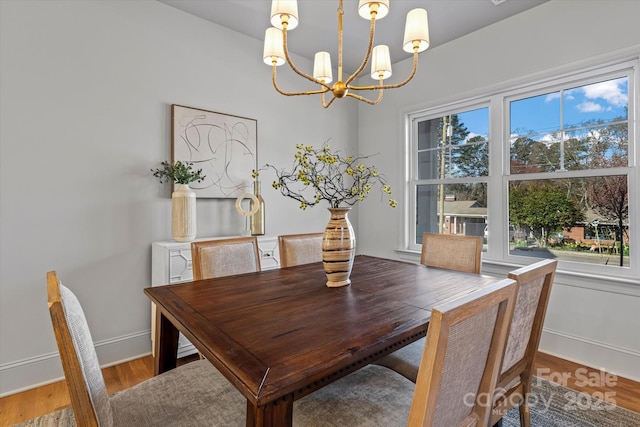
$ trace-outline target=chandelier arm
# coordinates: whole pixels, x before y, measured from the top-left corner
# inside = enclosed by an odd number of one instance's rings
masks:
[[[347,96],[352,97],[358,100],[366,103],[370,105],[374,105],[378,104],[381,100],[383,95],[383,91],[381,87],[378,96],[376,100],[370,100],[362,96],[352,93],[351,92],[347,93]]]
[[[358,77],[365,67],[370,57],[372,50],[373,43],[375,30],[375,21],[376,21],[375,17],[376,13],[372,13],[368,46],[365,57],[358,69],[349,77],[345,83],[348,86],[351,81]]]
[[[276,79],[276,66],[274,63],[272,73],[272,80],[274,87],[278,93],[287,96],[310,95],[319,94],[323,94],[329,91],[329,89],[325,87],[325,88],[317,90],[300,92],[288,92],[284,91],[278,87]]]
[[[286,60],[289,65],[293,71],[302,77],[306,78],[312,82],[320,85],[327,89],[327,91],[332,89],[329,85],[305,73],[297,68],[294,64],[290,57],[287,46],[287,31],[286,24],[282,31],[283,35],[283,48]],[[320,92],[312,92],[315,93],[322,93]]]
[[[327,91],[323,92],[321,96],[322,96],[322,105],[325,109],[329,107],[333,102],[336,98],[335,94],[328,103],[325,103],[325,100],[324,93]]]
[[[324,102],[324,98],[323,101],[323,106],[325,109],[329,107],[335,100],[336,99],[337,99],[334,95],[329,102],[325,105]]]
[[[376,85],[362,86],[349,86],[349,90],[367,90],[388,89],[392,89],[401,87],[407,84],[414,76],[417,70],[418,56],[417,48],[414,48],[413,67],[411,74],[403,82],[396,84],[385,85],[381,85],[375,86]]]

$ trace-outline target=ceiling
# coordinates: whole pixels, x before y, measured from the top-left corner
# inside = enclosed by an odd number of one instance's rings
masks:
[[[411,10],[419,7],[427,10],[429,19],[430,49],[544,3],[549,0],[391,0],[389,14],[376,23],[375,44],[387,44],[390,49],[392,64],[412,56],[402,50],[406,14]],[[257,39],[263,40],[265,30],[269,27],[271,2],[267,0],[157,0],[163,3]],[[312,60],[316,51],[330,51],[333,68],[337,68],[338,22],[337,14],[338,0],[299,0],[298,7],[300,24],[288,33],[289,51]],[[358,0],[344,0],[343,35],[343,64],[345,73],[356,70],[364,56],[367,45],[370,22],[360,17],[357,12]]]

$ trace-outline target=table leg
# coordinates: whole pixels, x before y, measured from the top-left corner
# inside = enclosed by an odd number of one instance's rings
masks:
[[[293,399],[292,397],[287,397],[274,404],[270,404],[264,407],[257,407],[249,401],[247,403],[247,412],[246,423],[247,427],[292,427]]]
[[[154,345],[155,347],[154,352],[155,356],[154,363],[154,373],[157,375],[175,368],[177,363],[177,354],[179,333],[177,329],[162,313],[160,309],[156,308],[156,323]]]

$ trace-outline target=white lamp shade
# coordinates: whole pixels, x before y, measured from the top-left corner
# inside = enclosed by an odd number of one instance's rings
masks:
[[[413,51],[413,41],[419,41],[418,53],[426,50],[429,46],[429,34],[427,10],[419,8],[410,11],[407,15],[403,45],[403,50],[412,53]]]
[[[379,45],[374,47],[372,55],[371,70],[371,76],[374,80],[385,79],[392,75],[391,63],[390,58],[389,49],[387,45]]]
[[[287,30],[291,30],[297,27],[298,23],[298,13],[297,0],[273,0],[271,10],[271,24],[275,27],[281,30],[283,29],[281,15],[288,15],[288,21]]]
[[[327,52],[322,51],[315,54],[314,63],[314,68],[313,77],[324,82],[324,83],[328,83],[332,81],[332,72],[330,56],[331,55]]]
[[[283,46],[283,37],[282,30],[273,27],[266,29],[265,36],[263,56],[264,63],[272,67],[274,58],[276,61],[276,67],[285,63],[285,56]]]
[[[389,0],[360,0],[358,8],[359,15],[363,18],[369,20],[371,19],[370,6],[376,3],[378,4],[378,9],[376,17],[376,20],[382,19],[388,14],[389,10]]]

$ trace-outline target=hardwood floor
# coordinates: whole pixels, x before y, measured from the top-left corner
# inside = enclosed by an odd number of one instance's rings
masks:
[[[538,353],[536,360],[536,375],[576,390],[584,392],[593,397],[606,396],[611,403],[612,398],[617,405],[640,413],[640,383],[587,367],[543,353]],[[0,427],[6,427],[63,408],[71,404],[65,382],[61,381],[5,397],[0,399]],[[131,387],[153,376],[153,360],[151,356],[146,357],[103,369],[103,373],[109,394]],[[180,364],[195,360],[195,355],[179,360]]]

